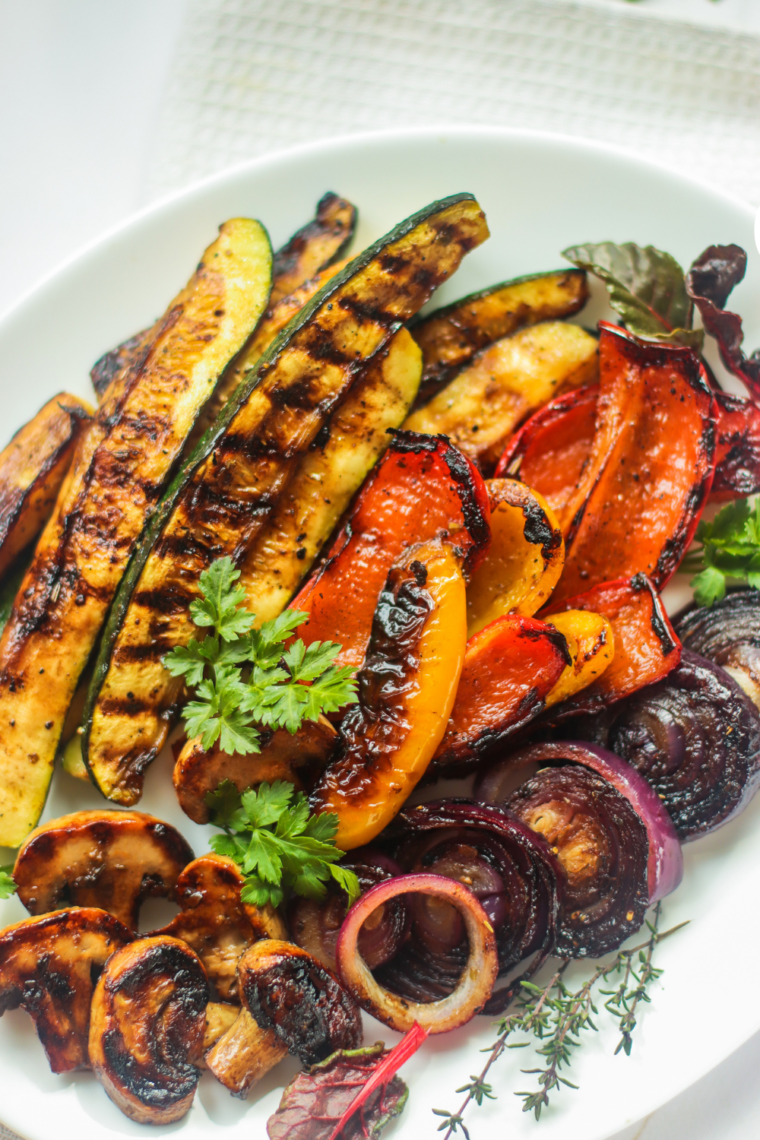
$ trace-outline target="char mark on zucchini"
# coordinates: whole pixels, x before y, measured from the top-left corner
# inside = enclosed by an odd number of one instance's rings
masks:
[[[488,236],[483,213],[471,195],[457,195],[422,210],[362,253],[318,293],[285,328],[233,396],[202,443],[177,476],[147,530],[112,611],[96,667],[86,712],[83,752],[96,783],[106,795],[124,803],[136,802],[140,789],[125,786],[125,756],[130,756],[138,769],[163,743],[182,692],[181,682],[171,677],[161,664],[124,667],[116,652],[124,646],[150,642],[158,632],[176,645],[186,644],[195,631],[187,611],[175,613],[169,625],[160,612],[164,597],[197,590],[200,574],[217,556],[228,555],[241,565],[330,413],[339,406],[367,366],[387,346],[394,332],[426,302],[432,291],[457,268],[464,254]],[[120,718],[105,715],[103,703],[129,692],[149,699],[153,712],[140,717]],[[251,456],[228,442],[236,437],[266,442],[267,454]],[[139,600],[147,591],[160,605],[143,606]],[[426,284],[419,285],[417,268],[426,261]],[[394,257],[392,271],[383,267],[383,257],[390,252]],[[294,407],[287,399],[290,391],[300,392]]]
[[[267,304],[271,280],[271,248],[265,231],[257,221],[235,218],[224,225],[193,276],[156,327],[150,347],[137,364],[112,380],[97,414],[80,439],[73,462],[16,599],[0,643],[0,844],[17,847],[38,819],[46,797],[57,747],[71,701],[134,547],[202,407],[222,371],[243,346]]]

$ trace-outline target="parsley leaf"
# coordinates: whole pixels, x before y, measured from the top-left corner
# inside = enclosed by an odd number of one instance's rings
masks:
[[[240,608],[245,600],[245,589],[234,584],[240,576],[240,571],[235,569],[231,557],[217,559],[200,577],[200,586],[202,597],[190,605],[190,616],[198,627],[213,627],[219,639],[230,640],[248,632],[253,625],[254,617],[250,612]]]
[[[16,893],[17,888],[12,876],[13,864],[0,868],[0,900],[8,899]]]
[[[748,500],[737,500],[726,505],[711,522],[700,521],[696,537],[703,548],[690,554],[684,562],[685,568],[694,569],[701,563],[703,568],[691,581],[697,603],[704,606],[710,606],[725,597],[727,578],[743,581],[760,590],[760,500],[753,504]]]
[[[247,754],[260,752],[260,728],[283,728],[295,735],[305,720],[317,720],[323,713],[336,711],[356,701],[356,681],[351,668],[334,666],[341,647],[333,642],[316,642],[306,647],[300,638],[287,646],[295,630],[309,618],[307,614],[289,609],[255,630],[255,616],[244,608],[245,590],[237,584],[240,574],[230,557],[217,559],[199,578],[201,596],[190,605],[190,614],[196,626],[210,630],[204,640],[191,639],[186,646],[175,647],[162,661],[172,676],[182,677],[188,688],[195,691],[182,712],[189,737],[200,737],[204,750],[216,747],[229,754]]]
[[[212,823],[223,828],[225,833],[211,837],[210,846],[218,854],[233,858],[247,879],[241,896],[243,901],[259,906],[269,903],[278,907],[287,895],[294,894],[317,899],[324,897],[331,876],[349,896],[349,906],[359,895],[359,882],[352,870],[336,865],[345,853],[331,843],[337,831],[338,819],[334,814],[310,815],[307,798],[286,781],[263,782],[256,790],[250,789],[240,794],[230,781],[226,781],[206,797]]]

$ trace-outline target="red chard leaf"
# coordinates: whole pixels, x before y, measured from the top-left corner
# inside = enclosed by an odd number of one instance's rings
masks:
[[[402,1112],[408,1098],[408,1087],[395,1073],[426,1039],[427,1032],[415,1024],[393,1050],[386,1050],[382,1042],[365,1049],[338,1051],[324,1061],[299,1073],[285,1089],[277,1112],[268,1120],[267,1129],[270,1140],[375,1140],[391,1119]]]
[[[611,306],[620,316],[627,330],[642,338],[683,345],[698,350],[702,348],[703,331],[691,329],[691,303],[685,289],[683,269],[671,255],[652,246],[641,247],[631,242],[620,244],[604,242],[579,245],[563,250],[563,256],[577,266],[599,277],[607,287]]]
[[[687,294],[698,307],[705,330],[717,341],[723,363],[748,386],[755,396],[760,395],[760,352],[747,357],[743,349],[743,331],[741,317],[724,308],[732,289],[745,277],[747,258],[745,251],[737,245],[709,246],[692,265],[685,279]]]

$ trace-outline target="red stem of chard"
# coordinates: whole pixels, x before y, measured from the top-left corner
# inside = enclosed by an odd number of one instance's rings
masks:
[[[420,1047],[428,1037],[428,1031],[415,1022],[412,1027],[382,1061],[362,1089],[344,1112],[330,1135],[328,1140],[337,1140],[348,1121],[362,1106],[377,1089],[386,1086],[395,1074]]]

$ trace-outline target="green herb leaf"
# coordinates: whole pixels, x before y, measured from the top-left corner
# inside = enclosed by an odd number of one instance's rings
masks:
[[[190,607],[190,616],[196,625],[202,627],[213,627],[218,637],[228,641],[249,632],[253,624],[254,615],[240,608],[245,600],[244,588],[233,586],[240,576],[240,571],[235,569],[232,559],[228,556],[216,560],[200,577],[201,598],[193,602]]]
[[[703,545],[701,550],[688,554],[684,566],[692,570],[701,562],[703,568],[691,581],[698,605],[710,606],[724,597],[728,579],[747,582],[752,588],[760,589],[760,500],[753,504],[748,500],[737,500],[726,505],[711,522],[702,521],[697,530],[696,540]]]
[[[611,242],[574,246],[563,251],[563,256],[574,264],[600,278],[607,287],[611,306],[620,316],[629,332],[644,338],[685,345],[699,351],[703,341],[703,330],[691,328],[691,303],[686,291],[683,269],[672,256],[651,246],[641,247],[631,242],[618,245]]]
[[[307,648],[300,639],[285,647],[295,629],[309,617],[304,612],[288,610],[254,630],[255,616],[244,609],[245,591],[235,584],[240,576],[230,557],[216,560],[200,577],[201,597],[191,604],[190,613],[196,625],[214,630],[204,640],[191,639],[186,647],[177,647],[162,659],[171,675],[182,678],[195,695],[182,712],[189,737],[200,736],[205,751],[217,746],[227,753],[251,754],[260,751],[260,735],[256,727],[284,728],[295,735],[305,720],[316,720],[325,712],[332,712],[356,701],[356,683],[352,670],[333,665],[341,646],[330,642],[315,642]]]
[[[233,859],[247,878],[242,900],[262,907],[267,903],[278,906],[289,893],[317,899],[325,895],[327,883],[331,877],[348,893],[351,903],[360,894],[358,881],[353,871],[336,865],[344,853],[331,842],[337,832],[338,816],[327,814],[311,817],[307,798],[286,782],[262,783],[257,790],[249,789],[241,794],[227,781],[206,798],[215,825],[224,827],[226,834],[213,836],[211,842],[212,850]]]
[[[241,809],[241,795],[234,783],[227,778],[218,786],[216,790],[208,793],[205,797],[205,803],[209,810],[210,822],[215,826],[224,828],[231,827],[236,814]]]
[[[333,878],[348,896],[349,907],[358,899],[360,892],[360,888],[358,880],[354,872],[337,864],[330,864],[329,869]]]
[[[17,887],[12,876],[13,868],[12,864],[0,868],[0,900],[8,899],[16,893]]]

